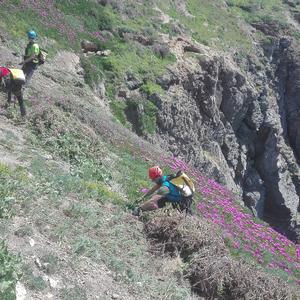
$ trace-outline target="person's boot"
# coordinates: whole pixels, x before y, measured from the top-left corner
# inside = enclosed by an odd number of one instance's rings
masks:
[[[26,111],[23,107],[23,109],[21,109],[21,116],[24,120],[25,119],[27,114],[26,115]]]
[[[132,215],[136,216],[140,216],[141,210],[139,207],[135,207],[132,212]]]

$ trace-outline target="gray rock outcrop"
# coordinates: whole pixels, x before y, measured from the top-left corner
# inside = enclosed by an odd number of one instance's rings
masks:
[[[245,205],[249,207],[255,215],[266,220],[279,231],[285,234],[291,239],[299,241],[299,204],[300,186],[297,160],[300,155],[300,105],[298,93],[300,93],[300,62],[298,50],[288,41],[283,39],[273,46],[273,53],[269,60],[263,60],[264,54],[260,53],[265,68],[250,67],[244,71],[231,57],[225,57],[203,47],[197,45],[197,50],[200,54],[192,58],[183,55],[178,57],[178,64],[156,81],[165,90],[165,94],[155,101],[160,107],[157,121],[158,129],[156,137],[164,147],[176,155],[183,158],[219,181],[243,198]],[[251,67],[251,59],[247,63]]]

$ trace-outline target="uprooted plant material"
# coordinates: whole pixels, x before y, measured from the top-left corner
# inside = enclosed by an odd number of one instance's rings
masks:
[[[281,299],[296,299],[298,291],[296,287],[287,284],[285,281],[267,273],[254,262],[241,257],[233,258],[224,241],[219,234],[212,234],[216,229],[209,223],[197,218],[187,218],[180,216],[174,216],[156,215],[146,221],[144,229],[148,238],[149,238],[156,253],[174,256],[179,255],[186,265],[184,275],[190,281],[193,291],[206,299]]]

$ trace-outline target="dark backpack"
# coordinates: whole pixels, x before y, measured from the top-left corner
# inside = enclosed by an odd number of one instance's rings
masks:
[[[41,65],[45,63],[48,53],[47,51],[41,48],[40,49],[38,56],[38,64]]]

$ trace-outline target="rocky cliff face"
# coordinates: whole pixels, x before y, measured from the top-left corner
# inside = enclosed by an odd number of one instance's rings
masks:
[[[154,143],[158,143],[175,155],[183,158],[231,189],[258,217],[267,221],[279,231],[300,242],[300,207],[299,203],[300,187],[298,162],[300,155],[300,48],[291,36],[300,29],[297,1],[283,1],[286,5],[282,6],[285,22],[265,17],[255,21],[237,24],[241,31],[245,32],[256,48],[255,53],[244,57],[238,53],[225,54],[193,42],[184,30],[176,31],[182,36],[172,39],[167,34],[160,34],[159,43],[170,50],[176,57],[177,63],[168,69],[166,73],[155,81],[163,88],[163,93],[154,93],[147,98],[158,107],[156,135],[144,134],[139,121],[143,113],[143,104],[140,103],[127,112],[127,118],[136,132]],[[119,97],[126,99],[141,99],[145,95],[138,89],[143,83],[135,78],[127,78],[127,88],[119,91]],[[263,4],[237,5],[240,9],[250,12],[261,10]],[[174,1],[175,7],[184,15],[195,16],[189,14],[185,1]],[[159,10],[162,14],[161,22],[170,23],[170,18]],[[222,1],[217,5],[226,10],[228,1]],[[263,43],[254,32],[258,32],[266,38]],[[145,46],[140,39],[135,39]],[[117,8],[126,14],[121,7]]]
[[[299,206],[300,185],[297,160],[300,156],[300,111],[299,106],[300,78],[299,48],[287,38],[277,39],[268,51],[262,49],[257,51],[257,57],[239,61],[233,57],[218,54],[204,46],[198,45],[191,47],[189,42],[177,38],[170,46],[177,57],[178,63],[156,82],[165,90],[164,95],[152,95],[151,100],[159,107],[158,130],[155,140],[176,155],[184,158],[210,176],[215,178],[243,198],[244,202],[257,216],[266,220],[278,230],[288,235],[291,239],[300,241],[299,222],[300,211]],[[192,55],[188,54],[189,49],[198,54]]]

